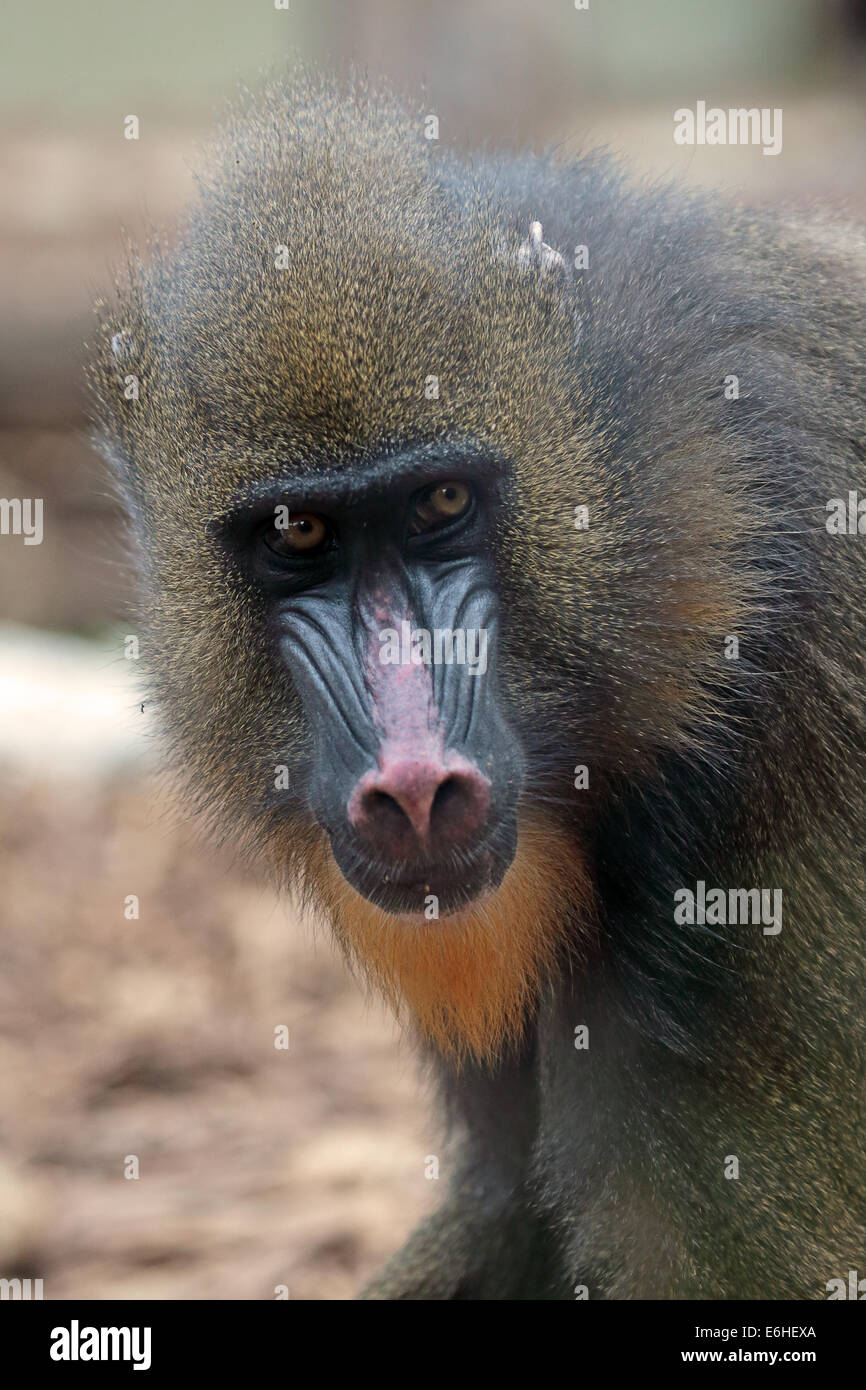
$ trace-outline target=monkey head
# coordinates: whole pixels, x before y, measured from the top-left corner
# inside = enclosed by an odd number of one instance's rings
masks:
[[[341,98],[313,78],[270,89],[226,128],[214,172],[176,247],[135,266],[102,318],[103,343],[93,367],[103,446],[121,482],[139,569],[150,679],[188,785],[217,822],[325,909],[344,947],[443,1050],[488,1055],[516,1034],[565,935],[589,920],[593,895],[587,827],[609,782],[682,738],[700,706],[711,641],[738,606],[712,507],[692,510],[666,486],[673,446],[645,457],[620,449],[598,383],[614,359],[592,356],[593,306],[549,246],[525,209],[424,141],[420,126],[388,98],[355,91]],[[681,428],[673,442],[695,488],[719,469],[719,454]],[[583,799],[570,794],[574,764],[593,762],[593,785]],[[664,546],[675,505],[687,510],[676,550]]]

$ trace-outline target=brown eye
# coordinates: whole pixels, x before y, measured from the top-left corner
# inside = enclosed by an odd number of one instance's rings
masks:
[[[441,526],[466,514],[473,497],[468,486],[461,482],[448,481],[435,485],[424,492],[415,504],[410,521],[410,533],[417,534]]]
[[[277,554],[297,554],[311,552],[322,548],[331,535],[330,527],[322,517],[312,513],[290,513],[287,521],[282,524],[270,524],[265,531],[265,542]]]

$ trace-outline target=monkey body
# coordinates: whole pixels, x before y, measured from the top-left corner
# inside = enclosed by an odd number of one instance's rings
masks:
[[[670,189],[634,189],[606,159],[462,158],[425,142],[421,125],[385,95],[298,76],[239,111],[178,247],[134,268],[104,320],[93,371],[102,446],[121,482],[141,578],[151,684],[191,790],[215,821],[330,920],[341,946],[404,1017],[438,1075],[451,1141],[447,1197],[366,1293],[383,1298],[816,1298],[861,1261],[864,1246],[863,1091],[866,1050],[863,953],[865,868],[864,537],[828,529],[828,504],[866,486],[862,340],[866,257],[856,235],[729,209]],[[407,622],[412,630],[485,632],[489,662],[483,675],[458,664],[383,666],[379,642]],[[782,894],[781,923],[677,920],[677,903],[698,885]]]

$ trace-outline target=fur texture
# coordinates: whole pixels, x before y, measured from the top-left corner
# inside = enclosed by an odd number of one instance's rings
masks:
[[[297,74],[244,103],[228,126],[179,246],[133,266],[103,316],[93,370],[102,445],[121,480],[139,560],[152,682],[191,791],[220,825],[325,906],[346,949],[396,1004],[399,996],[448,1063],[439,1072],[459,1147],[450,1197],[371,1290],[373,1298],[567,1298],[579,1282],[595,1297],[816,1297],[863,1257],[864,936],[866,763],[864,537],[828,534],[826,502],[866,487],[863,340],[866,260],[859,235],[728,208],[667,188],[633,188],[606,157],[462,158],[423,139],[421,122],[386,94]],[[418,952],[338,883],[303,803],[311,740],[294,690],[273,662],[260,596],[228,574],[211,532],[237,492],[280,470],[361,465],[411,444],[467,438],[509,460],[513,496],[494,542],[504,614],[500,667],[514,731],[525,752],[524,844],[555,825],[546,880],[535,848],[518,859],[496,898]],[[773,938],[754,927],[683,928],[673,921],[673,893],[696,884],[783,889],[784,928]],[[533,218],[567,263],[582,243],[590,263],[567,278],[526,275],[517,252]],[[292,768],[292,792],[272,790],[277,764]],[[590,789],[572,790],[574,764],[590,766]],[[128,372],[142,384],[137,402],[122,396]],[[589,1051],[573,1048],[578,1024],[589,1025]],[[723,1177],[730,1154],[740,1156],[740,1180]],[[274,270],[277,247],[289,247],[289,269]],[[587,531],[572,523],[578,505],[590,508]],[[439,399],[424,398],[427,376],[439,377]],[[727,636],[739,638],[739,660],[725,659]],[[739,378],[739,399],[724,395],[729,374]]]

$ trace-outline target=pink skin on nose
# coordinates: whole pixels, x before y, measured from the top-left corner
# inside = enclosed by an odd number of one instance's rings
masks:
[[[382,664],[379,633],[388,627],[401,631],[401,622],[412,619],[405,609],[395,618],[386,594],[379,590],[363,607],[368,636],[364,673],[371,698],[373,718],[381,739],[376,768],[363,775],[352,792],[347,809],[350,823],[382,851],[396,858],[408,858],[421,851],[429,854],[433,837],[441,847],[455,845],[479,831],[488,811],[490,783],[470,760],[453,751],[446,751],[429,668],[423,664]],[[437,793],[447,782],[451,794],[446,811],[433,826],[431,814]]]

